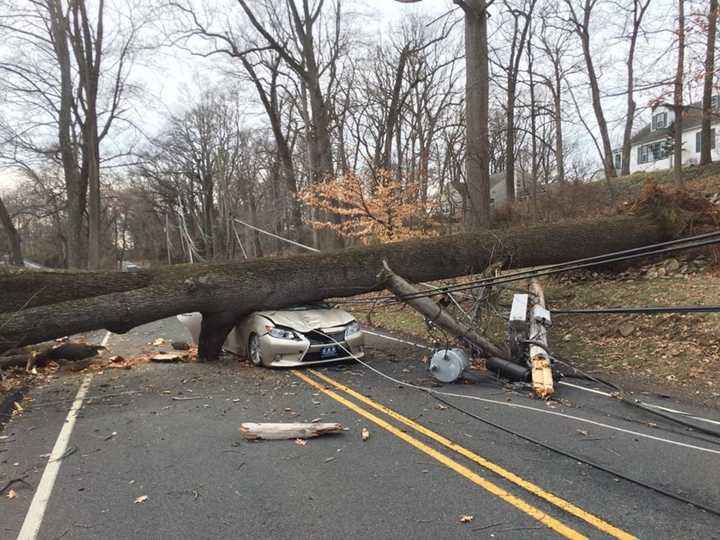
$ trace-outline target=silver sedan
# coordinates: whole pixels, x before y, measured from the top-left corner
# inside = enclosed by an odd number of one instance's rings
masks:
[[[229,335],[224,346],[226,351],[249,358],[256,366],[283,367],[294,367],[364,357],[364,338],[359,324],[351,314],[325,304],[312,304],[292,307],[281,310],[255,312],[239,322]],[[198,340],[202,318],[199,313],[178,315],[178,318],[190,331],[194,341]]]

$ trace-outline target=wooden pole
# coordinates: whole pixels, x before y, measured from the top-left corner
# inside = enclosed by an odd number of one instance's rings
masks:
[[[399,299],[405,302],[423,315],[427,320],[458,338],[469,342],[477,348],[485,357],[497,357],[505,359],[509,357],[507,350],[496,345],[470,328],[459,323],[430,297],[414,297],[407,300],[407,296],[412,296],[421,291],[393,272],[386,261],[383,261],[383,269],[378,276],[379,281],[395,294]]]
[[[549,399],[554,393],[554,388],[550,358],[547,349],[548,344],[547,333],[547,328],[550,324],[550,314],[546,307],[544,293],[541,285],[537,279],[532,279],[528,288],[532,301],[532,306],[530,318],[530,341],[535,342],[530,344],[529,354],[531,363],[533,389],[536,395],[542,399]]]

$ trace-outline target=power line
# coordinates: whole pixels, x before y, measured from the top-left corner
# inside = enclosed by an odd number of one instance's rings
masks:
[[[676,313],[720,313],[720,305],[707,305],[705,306],[661,306],[639,307],[616,307],[592,309],[551,309],[552,315],[575,314],[653,314]]]

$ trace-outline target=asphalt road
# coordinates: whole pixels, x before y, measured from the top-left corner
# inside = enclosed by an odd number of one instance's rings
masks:
[[[445,385],[434,389],[473,397],[443,397],[463,410],[616,472],[608,473],[503,431],[442,403],[426,393],[398,385],[355,363],[299,372],[258,369],[230,357],[217,364],[142,365],[133,369],[64,376],[31,392],[23,415],[13,419],[0,436],[0,485],[22,476],[28,484],[14,483],[15,499],[0,498],[0,538],[16,539],[24,523],[37,524],[40,539],[169,538],[346,538],[720,538],[720,517],[622,478],[627,477],[720,510],[720,444],[603,396],[568,386],[559,387],[559,401],[543,404],[484,375],[474,375],[472,384]],[[313,421],[340,421],[348,431],[298,444],[293,441],[247,442],[240,439],[237,428],[242,421]],[[431,384],[419,349],[371,338],[370,364],[397,379],[426,386]],[[177,339],[187,336],[177,321],[168,319],[107,340],[114,354],[129,355],[149,348],[155,338]],[[718,422],[719,412],[650,395],[643,399]],[[70,434],[67,416],[83,382],[87,390]],[[67,435],[67,448],[48,459],[58,439]],[[44,513],[37,510],[44,491],[48,497]],[[694,420],[702,425],[720,430],[720,424]],[[361,429],[369,429],[370,439],[362,442]],[[90,337],[101,342],[105,332]]]

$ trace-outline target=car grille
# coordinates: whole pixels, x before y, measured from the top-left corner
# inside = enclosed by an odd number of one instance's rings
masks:
[[[343,343],[345,338],[345,334],[344,330],[339,332],[328,333],[324,333],[314,330],[306,333],[305,336],[309,340],[311,345],[328,344],[333,344],[337,342]]]
[[[338,358],[344,355],[342,351],[338,350],[336,354],[332,356],[321,356],[321,353],[319,351],[313,352],[309,352],[302,358],[302,362],[314,362],[331,360],[335,358]]]

